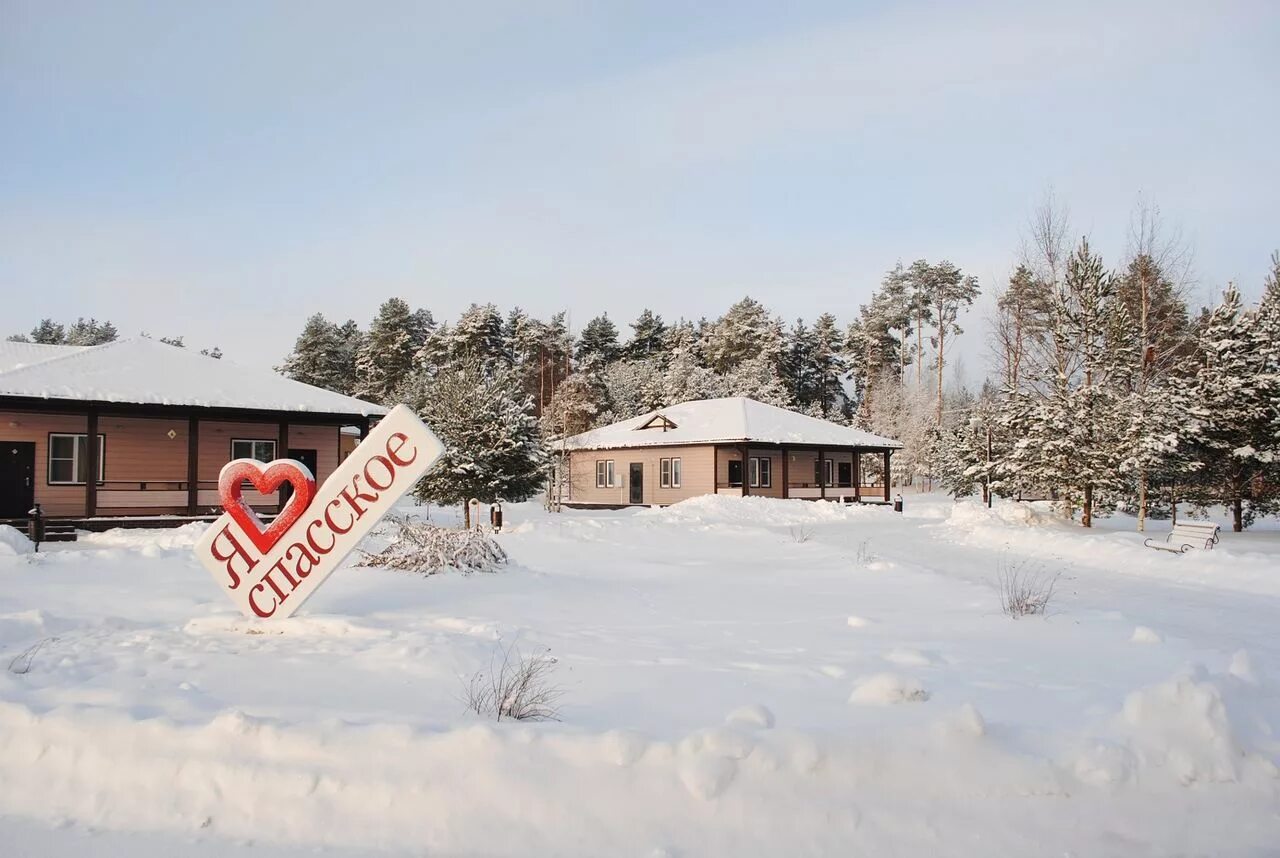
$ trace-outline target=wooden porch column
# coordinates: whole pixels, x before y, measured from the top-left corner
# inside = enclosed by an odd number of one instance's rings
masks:
[[[883,457],[884,475],[883,480],[884,484],[883,491],[883,499],[887,504],[890,500],[890,462],[891,450],[887,449],[883,453]]]
[[[87,412],[86,451],[85,516],[92,517],[96,515],[97,507],[97,481],[99,466],[99,453],[98,436],[99,416],[96,408],[90,407]]]
[[[287,420],[282,420],[279,424],[276,458],[288,458],[289,436],[289,425]],[[291,492],[288,483],[282,484],[278,492],[278,505],[281,510],[288,500]]]
[[[748,446],[744,444],[741,449],[742,465],[742,494],[744,497],[749,495],[749,468],[748,463],[749,453]]]
[[[782,495],[783,499],[789,499],[789,450],[785,447],[781,447],[782,467]]]
[[[820,499],[826,499],[825,462],[825,451],[819,446],[817,453],[817,474],[820,491]]]
[[[187,483],[187,513],[192,516],[197,515],[199,510],[198,456],[199,450],[199,420],[193,413],[188,419]]]
[[[370,430],[370,421],[368,417],[364,417],[358,424],[359,434],[359,438],[362,442]]]
[[[858,448],[853,448],[852,453],[852,472],[855,500],[856,504],[861,502],[861,494],[860,492],[861,484],[860,461],[861,453]]]
[[[719,445],[713,445],[713,494],[718,494],[719,488]]]

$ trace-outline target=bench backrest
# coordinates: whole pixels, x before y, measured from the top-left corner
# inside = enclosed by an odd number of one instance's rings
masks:
[[[1220,526],[1209,523],[1193,522],[1185,523],[1181,522],[1173,526],[1168,538],[1168,542],[1176,544],[1180,542],[1200,546],[1214,540]]]
[[[1202,533],[1206,535],[1210,538],[1218,533],[1220,526],[1216,524],[1208,522],[1180,522],[1174,526],[1174,530],[1181,530],[1187,533]]]

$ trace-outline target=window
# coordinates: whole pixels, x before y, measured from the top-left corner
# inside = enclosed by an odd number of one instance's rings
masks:
[[[681,458],[662,458],[660,461],[660,487],[665,488],[679,488],[681,485]]]
[[[833,486],[832,475],[832,470],[833,462],[829,459],[825,459],[820,461],[815,459],[815,474],[814,479],[816,484],[827,486]],[[822,468],[821,465],[825,465],[825,469]]]
[[[58,434],[50,433],[49,438],[48,475],[48,484],[74,485],[86,483],[88,462],[86,434]],[[96,482],[100,484],[104,482],[105,464],[105,435],[98,434],[98,454]]]
[[[768,457],[753,457],[749,459],[749,469],[750,485],[753,487],[762,487],[767,488],[771,487],[771,459]]]
[[[615,478],[615,464],[614,460],[596,460],[596,488],[614,487],[616,485]]]
[[[231,443],[231,459],[253,459],[264,463],[272,461],[276,458],[276,440],[233,439]]]
[[[833,486],[833,461],[829,459],[825,459],[825,486]]]

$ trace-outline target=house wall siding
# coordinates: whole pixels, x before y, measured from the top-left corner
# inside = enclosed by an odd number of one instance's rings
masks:
[[[714,446],[703,446],[655,447],[592,451],[575,451],[570,454],[571,481],[569,499],[571,503],[620,505],[630,503],[629,471],[632,463],[643,464],[643,503],[665,505],[713,491]],[[660,487],[660,461],[664,458],[681,458],[681,487]],[[615,462],[615,478],[619,486],[597,488],[595,481],[596,461],[610,459]]]
[[[185,484],[187,477],[188,421],[184,415],[171,418],[141,418],[104,415],[99,417],[99,433],[105,436],[104,484],[99,486],[97,515],[185,514]],[[0,441],[27,441],[35,443],[35,500],[48,516],[82,516],[85,511],[85,487],[48,484],[48,439],[50,433],[85,434],[88,418],[79,415],[0,411]],[[216,506],[217,479],[223,465],[230,460],[231,438],[278,440],[279,423],[201,421],[199,428],[198,472],[201,508]],[[317,480],[322,482],[337,468],[339,452],[339,427],[289,424],[289,443],[292,448],[317,450]],[[265,510],[275,509],[274,496],[258,497],[245,493],[252,503]],[[277,450],[277,456],[285,456],[286,450]]]
[[[766,458],[770,460],[770,486],[747,486],[747,493],[751,495],[780,498],[784,497],[783,490],[782,461],[781,451],[777,450],[748,448],[748,458]],[[742,445],[719,445],[719,471],[717,477],[717,485],[728,488],[729,461],[739,461],[742,457]],[[744,479],[749,480],[749,466],[744,468]]]

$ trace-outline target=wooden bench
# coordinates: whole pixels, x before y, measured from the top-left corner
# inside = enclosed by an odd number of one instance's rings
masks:
[[[1189,548],[1210,549],[1218,542],[1220,529],[1219,525],[1206,522],[1180,522],[1175,524],[1163,544],[1156,542],[1149,538],[1144,541],[1144,545],[1151,548],[1184,554]]]

